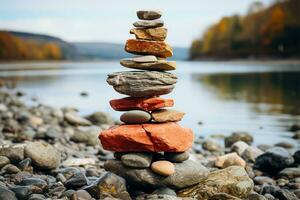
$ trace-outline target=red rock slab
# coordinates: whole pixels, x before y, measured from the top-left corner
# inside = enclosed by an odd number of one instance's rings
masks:
[[[171,107],[175,104],[174,103],[173,99],[164,99],[159,97],[147,98],[127,97],[126,98],[118,99],[111,100],[110,103],[111,106],[114,110],[119,111],[139,110],[150,111],[155,110],[161,108],[167,107]]]
[[[143,151],[154,151],[154,148],[152,142],[145,131],[141,125],[121,125],[119,126],[114,126],[100,133],[99,138],[104,148],[105,149],[118,152],[134,151],[143,148]]]
[[[121,152],[137,152],[141,151],[162,152],[183,152],[187,150],[191,147],[193,143],[194,137],[193,133],[191,129],[182,127],[176,123],[172,122],[167,123],[157,124],[149,124],[127,125],[121,125],[113,127],[100,133],[99,138],[102,144],[103,148],[110,151]]]
[[[170,57],[173,55],[173,51],[171,47],[165,42],[161,41],[150,41],[146,40],[128,39],[125,46],[125,52],[126,50],[129,54],[130,53],[141,55],[154,55],[159,57],[166,58]]]

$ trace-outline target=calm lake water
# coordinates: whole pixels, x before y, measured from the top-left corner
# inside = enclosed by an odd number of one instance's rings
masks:
[[[292,133],[287,131],[289,126],[296,123],[300,124],[300,62],[280,63],[263,62],[259,63],[237,62],[178,62],[178,69],[174,73],[178,74],[179,80],[173,93],[164,97],[175,98],[175,108],[187,112],[181,124],[192,128],[197,135],[207,136],[213,134],[223,134],[227,135],[234,131],[247,131],[255,136],[255,144],[272,144],[282,141],[287,141],[299,145],[296,140],[291,139]],[[117,119],[121,113],[113,111],[108,104],[109,99],[124,97],[116,92],[106,82],[106,75],[111,72],[126,70],[116,62],[49,63],[0,64],[0,78],[11,81],[16,83],[18,89],[26,92],[25,100],[31,105],[30,97],[36,97],[42,103],[58,107],[71,106],[79,108],[80,112],[85,115],[97,111],[105,111]],[[89,93],[87,97],[79,96],[82,91]],[[23,70],[24,66],[28,70]]]

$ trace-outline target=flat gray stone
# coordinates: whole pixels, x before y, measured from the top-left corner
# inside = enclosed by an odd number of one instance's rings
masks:
[[[178,189],[197,184],[199,182],[208,175],[208,170],[203,166],[199,163],[194,162],[190,160],[188,160],[182,163],[174,163],[175,167],[175,173],[167,177],[161,176],[152,172],[150,168],[142,169],[135,169],[124,166],[121,161],[113,160],[109,160],[104,164],[104,168],[108,171],[110,171],[121,176],[126,179],[130,183],[141,187],[148,188],[152,188],[169,187],[173,189]]]
[[[145,20],[139,20],[141,21],[137,21],[133,23],[134,26],[138,28],[151,28],[162,27],[164,24],[165,23],[161,20],[149,20],[151,21]]]
[[[286,178],[291,179],[295,178],[300,177],[300,168],[298,167],[292,167],[290,168],[286,168],[279,172],[279,176],[281,177],[285,177]]]
[[[176,68],[176,62],[174,61],[159,60],[154,62],[145,62],[143,63],[134,61],[133,59],[122,59],[120,62],[121,65],[128,68],[136,69],[149,70],[162,71],[166,71],[175,70]]]
[[[161,11],[153,10],[141,10],[137,11],[137,17],[142,20],[151,20],[158,19],[162,16],[162,12]]]
[[[131,110],[126,112],[121,115],[120,120],[121,121],[127,124],[137,124],[149,122],[151,119],[151,115],[147,112],[140,110]]]
[[[71,124],[77,126],[75,125],[82,126],[90,126],[92,123],[88,120],[84,118],[79,116],[76,112],[66,112],[64,118],[65,116],[65,120]]]
[[[123,164],[129,167],[138,168],[146,168],[150,167],[153,155],[150,153],[144,152],[146,153],[128,153],[121,156],[121,160]]]
[[[165,72],[151,71],[125,71],[123,72],[119,72],[113,73],[108,75],[107,82],[112,86],[113,86],[116,91],[122,94],[127,95],[134,97],[147,97],[158,96],[170,93],[174,89],[174,85],[177,81],[176,75],[169,73]]]

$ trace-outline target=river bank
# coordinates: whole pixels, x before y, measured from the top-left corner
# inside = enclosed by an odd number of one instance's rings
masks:
[[[175,73],[180,80],[175,89],[177,91],[165,97],[176,99],[174,109],[183,110],[187,113],[181,122],[184,126],[191,127],[196,135],[206,137],[217,132],[222,132],[225,136],[236,131],[245,131],[250,133],[256,138],[254,145],[266,143],[272,145],[282,141],[297,144],[291,138],[293,134],[288,129],[292,124],[300,123],[300,108],[298,99],[300,98],[300,81],[299,77],[300,71],[299,64],[276,64],[260,63],[200,62],[178,62],[178,69]],[[108,113],[115,119],[119,119],[119,113],[113,112],[108,103],[111,98],[122,98],[106,84],[107,74],[120,70],[120,62],[106,61],[105,62],[33,63],[18,63],[17,68],[32,67],[44,68],[53,67],[53,70],[12,70],[0,72],[0,79],[28,95],[21,97],[22,101],[28,105],[35,105],[31,98],[39,99],[41,103],[54,107],[64,107],[71,105],[79,109],[80,115],[88,115],[99,110]],[[13,68],[14,65],[2,64],[3,68]]]
[[[158,199],[182,199],[176,196],[175,191],[167,188],[156,190],[153,195],[146,194],[134,186],[130,185],[130,180],[125,184],[124,179],[104,170],[104,161],[112,159],[114,155],[102,148],[98,139],[99,132],[116,123],[110,116],[101,112],[97,112],[85,117],[80,116],[77,109],[72,107],[56,108],[37,103],[33,106],[25,105],[20,98],[25,95],[23,91],[17,91],[1,87],[0,92],[0,100],[1,120],[0,173],[0,199],[27,199],[31,200],[42,199],[81,199],[85,200],[96,199],[125,199]],[[243,132],[239,132],[226,137],[219,134],[208,138],[196,137],[194,146],[190,151],[190,159],[204,166],[210,173],[206,178],[207,182],[177,192],[177,195],[189,199],[197,196],[206,199],[275,199],[296,199],[300,192],[299,165],[299,149],[291,144],[283,142],[275,145],[275,149],[270,145],[251,146],[255,138],[250,134]],[[294,138],[299,138],[299,126],[293,126]],[[213,177],[221,182],[215,185],[209,185],[208,181]],[[220,145],[215,139],[216,137],[223,138],[224,145]],[[268,166],[267,159],[274,159],[275,165]],[[228,173],[228,177],[224,178],[224,172]],[[238,179],[234,173],[240,173]],[[255,160],[261,156],[259,163]],[[241,184],[240,180],[244,180],[245,184]],[[149,181],[146,176],[143,181]],[[201,187],[205,184],[205,190]],[[267,165],[268,171],[264,170]],[[240,167],[229,167],[233,165]],[[146,191],[150,193],[154,191]]]

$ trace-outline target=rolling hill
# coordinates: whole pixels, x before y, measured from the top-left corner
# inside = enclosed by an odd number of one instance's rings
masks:
[[[104,42],[70,42],[63,40],[60,38],[48,35],[31,33],[26,32],[8,31],[0,31],[0,60],[53,60],[51,59],[61,60],[117,60],[128,57],[134,56],[124,51],[124,44],[119,44]],[[173,48],[174,52],[173,60],[186,60],[188,57],[188,48],[178,48]],[[55,53],[55,56],[51,55]]]

